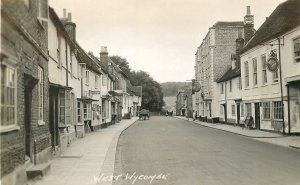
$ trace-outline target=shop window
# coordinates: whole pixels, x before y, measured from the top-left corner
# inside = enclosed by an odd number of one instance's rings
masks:
[[[232,116],[235,116],[235,104],[232,104],[231,106],[232,112]]]
[[[91,104],[89,103],[84,103],[83,106],[83,114],[85,121],[87,119],[91,119]]]
[[[81,102],[79,101],[77,101],[77,123],[84,123],[82,121],[81,108]]]
[[[283,111],[282,102],[280,101],[277,101],[273,102],[273,118],[276,119],[283,119],[282,109]]]
[[[251,103],[245,103],[246,115],[247,116],[252,116],[252,114]]]
[[[64,90],[60,90],[59,93],[59,121],[61,124],[65,124],[65,92]]]
[[[271,112],[270,103],[271,102],[264,102],[262,103],[263,111],[263,119],[270,119]]]
[[[244,104],[241,104],[241,117],[244,117]]]

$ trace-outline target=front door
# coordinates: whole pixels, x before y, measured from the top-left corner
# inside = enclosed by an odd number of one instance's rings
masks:
[[[255,103],[255,127],[256,129],[260,129],[260,107],[259,103]]]
[[[239,126],[240,122],[240,103],[237,103],[237,123]]]
[[[49,129],[51,136],[51,146],[54,148],[59,145],[59,138],[58,121],[58,90],[53,88],[50,88],[49,97],[50,95],[49,102]]]
[[[227,108],[226,104],[227,103],[223,104],[224,110],[224,117],[225,121],[223,122],[227,123]]]
[[[28,88],[30,87],[25,87],[25,94],[24,92],[25,98],[24,96],[25,100],[25,153],[30,159],[32,156],[32,137],[31,120],[31,114],[32,96],[32,89]]]

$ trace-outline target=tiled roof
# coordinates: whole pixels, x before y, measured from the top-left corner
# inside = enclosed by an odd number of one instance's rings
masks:
[[[278,5],[277,7],[257,31],[248,43],[241,52],[242,53],[260,44],[270,40],[276,38],[300,25],[300,1],[298,0],[288,0]]]
[[[218,83],[227,81],[232,79],[241,75],[241,71],[240,68],[236,67],[235,69],[230,68],[219,80],[217,80]]]
[[[76,46],[78,50],[77,55],[78,56],[76,56],[79,61],[86,64],[87,68],[99,74],[101,74],[100,70],[98,69],[102,66],[99,65],[80,47],[78,43],[76,43]]]

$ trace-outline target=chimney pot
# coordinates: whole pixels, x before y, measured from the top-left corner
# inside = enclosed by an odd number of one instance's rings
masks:
[[[103,52],[107,53],[107,46],[101,46],[101,52]]]
[[[67,20],[71,22],[72,20],[72,15],[69,11]]]
[[[66,18],[66,8],[63,8],[63,18]]]
[[[247,6],[247,15],[251,15],[251,13],[250,6]]]

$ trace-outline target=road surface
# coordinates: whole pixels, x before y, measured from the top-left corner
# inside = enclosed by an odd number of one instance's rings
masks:
[[[178,119],[169,117],[151,117],[150,120],[139,121],[123,132],[119,139],[116,156],[115,169],[114,173],[115,177],[113,184],[118,185],[132,184],[141,185],[153,184],[162,185],[166,184],[171,185],[281,185],[285,184],[290,185],[300,185],[300,151],[296,149],[287,148],[262,142],[238,135],[202,126]]]

